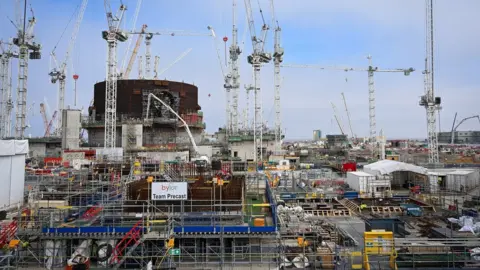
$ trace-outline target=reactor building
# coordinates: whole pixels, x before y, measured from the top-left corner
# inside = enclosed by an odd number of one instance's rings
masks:
[[[158,97],[172,108],[185,120],[189,127],[197,144],[201,141],[205,127],[200,105],[198,103],[198,88],[194,85],[182,82],[163,80],[117,80],[117,115],[116,146],[126,149],[130,149],[150,147],[154,148],[163,147],[174,148],[178,145],[190,145],[190,139],[181,121],[157,100],[151,98],[150,112],[147,120],[147,113],[148,95],[151,93]],[[88,147],[104,147],[105,94],[106,82],[95,83],[93,104],[88,108],[88,115],[82,118],[82,127],[88,132]]]

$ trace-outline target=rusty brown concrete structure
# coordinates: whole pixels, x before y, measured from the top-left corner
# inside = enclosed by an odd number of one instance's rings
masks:
[[[143,110],[145,109],[142,103],[143,100],[142,93],[147,90],[155,90],[153,89],[166,90],[175,93],[177,93],[180,98],[179,107],[179,114],[188,113],[200,111],[201,107],[198,103],[198,87],[187,83],[164,80],[117,80],[117,114],[122,115],[129,115],[134,118],[141,118]],[[94,101],[93,106],[96,110],[97,118],[104,114],[105,110],[105,81],[94,84]]]

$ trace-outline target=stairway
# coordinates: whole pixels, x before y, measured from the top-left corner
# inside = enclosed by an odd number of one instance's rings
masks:
[[[13,239],[17,231],[18,225],[16,220],[14,220],[8,224],[3,226],[0,232],[0,248],[8,244],[11,239]]]
[[[112,254],[112,259],[111,261],[115,269],[121,266],[125,260],[143,241],[141,236],[143,229],[142,219],[136,223],[126,235],[119,241],[114,250]]]
[[[357,214],[362,212],[361,211],[360,207],[351,201],[347,199],[344,198],[340,200],[335,200],[339,203],[351,211],[351,213]]]

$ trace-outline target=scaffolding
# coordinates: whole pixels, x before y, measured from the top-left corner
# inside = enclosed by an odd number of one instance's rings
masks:
[[[274,218],[275,204],[264,176],[254,181],[263,185],[263,191],[251,194],[245,179],[249,164],[225,162],[218,171],[203,167],[194,163],[177,161],[163,162],[142,158],[102,156],[78,169],[57,169],[46,175],[26,174],[27,203],[17,214],[19,222],[16,237],[23,244],[16,249],[17,260],[14,266],[25,267],[36,265],[52,269],[64,266],[77,253],[90,258],[90,263],[102,268],[145,267],[150,262],[155,268],[174,267],[193,268],[232,267],[253,264],[271,267],[278,265],[278,233]],[[156,201],[151,198],[151,185],[156,182],[188,182],[188,201]],[[263,225],[253,224],[263,219]]]
[[[365,230],[360,207],[353,202],[342,198],[341,188],[343,182],[327,172],[311,170],[257,173],[255,163],[227,161],[211,167],[183,161],[158,161],[142,156],[98,156],[76,168],[56,168],[47,174],[26,173],[26,204],[17,211],[8,215],[16,217],[3,225],[0,236],[0,243],[3,247],[11,246],[12,240],[18,241],[0,261],[0,267],[20,268],[38,266],[49,269],[64,268],[68,261],[79,254],[89,258],[89,263],[96,268],[146,268],[149,264],[155,269],[166,268],[199,269],[277,269],[281,267],[316,269],[373,269],[377,266],[387,270],[392,265],[407,267],[428,267],[441,260],[449,266],[476,265],[476,257],[469,251],[480,244],[476,237],[443,239],[418,238],[394,239],[386,245],[391,245],[389,253],[371,254],[372,240],[366,241],[363,237]],[[187,200],[161,201],[152,199],[152,184],[159,182],[187,182]]]

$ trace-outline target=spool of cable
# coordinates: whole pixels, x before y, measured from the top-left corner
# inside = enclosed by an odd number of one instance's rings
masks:
[[[110,256],[111,258],[111,256],[113,252],[113,247],[109,243],[105,243],[100,245],[99,244],[97,251],[97,258],[98,262],[103,262],[107,261]]]

